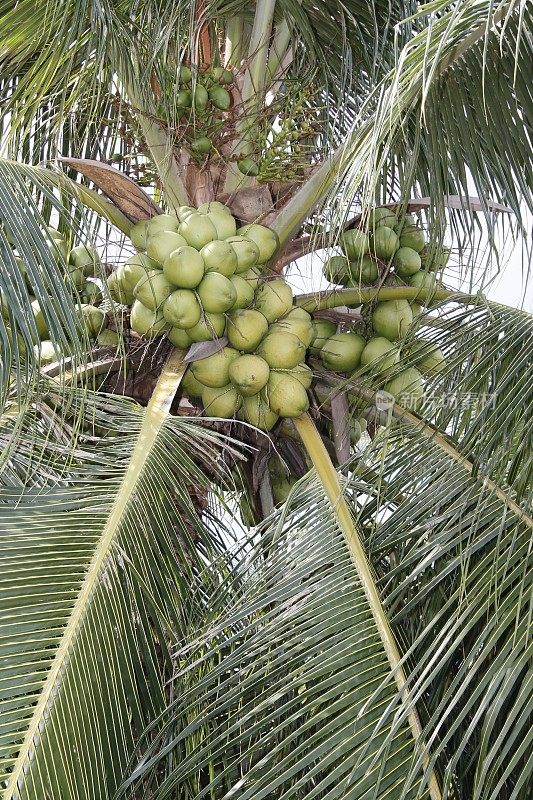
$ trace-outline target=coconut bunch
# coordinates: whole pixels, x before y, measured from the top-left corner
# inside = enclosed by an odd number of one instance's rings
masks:
[[[103,295],[101,288],[94,279],[100,268],[100,259],[95,249],[83,244],[70,248],[66,239],[61,232],[52,227],[48,227],[49,238],[48,243],[52,253],[58,264],[63,268],[66,263],[65,282],[76,302],[75,307],[80,323],[84,327],[89,339],[96,340],[103,345],[115,345],[119,342],[116,332],[106,329],[105,324],[106,318],[104,313],[98,306],[102,303]],[[43,313],[38,300],[32,299],[31,303],[37,335],[34,344],[42,364],[52,363],[61,355],[50,339],[50,333]],[[33,291],[31,279],[23,259],[14,252],[15,261],[29,290]],[[8,320],[8,309],[2,302],[2,315]]]

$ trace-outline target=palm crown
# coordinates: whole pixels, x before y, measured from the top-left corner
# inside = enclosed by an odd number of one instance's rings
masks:
[[[3,157],[0,161],[1,532],[4,549],[0,783],[4,798],[234,797],[247,798],[528,798],[529,792],[531,514],[531,316],[487,300],[481,292],[495,274],[474,260],[481,219],[494,254],[501,225],[520,236],[531,204],[530,89],[531,16],[521,2],[294,2],[70,2],[39,4],[26,0],[0,5]],[[287,311],[314,326],[303,346],[302,404],[287,414],[269,375],[271,426],[261,415],[228,422],[249,388],[233,374],[234,406],[211,421],[193,391],[208,357],[219,357],[225,344],[278,370],[280,339],[269,354],[262,331],[257,348],[234,343],[228,323],[198,340],[169,334],[151,283],[128,296],[117,266],[163,213],[182,238],[191,209],[205,206],[206,216],[241,226],[241,239],[256,247],[253,306],[287,340]],[[418,214],[428,236],[428,260],[442,255],[446,236],[454,235],[456,275],[441,267],[441,283],[411,281],[420,263],[400,259],[377,251],[377,207],[401,226],[404,213]],[[386,302],[408,310],[396,336],[401,357],[381,371],[342,361],[341,351],[321,348],[338,326],[363,347]],[[326,274],[338,287],[289,298],[287,308],[269,317],[265,296],[298,257],[312,253],[314,271],[326,252]],[[426,358],[422,405],[392,383],[408,369],[418,374]],[[141,297],[152,315],[139,336],[131,303]],[[372,254],[365,279],[356,246],[368,229]],[[79,303],[103,300],[95,318],[80,314]],[[359,272],[343,275],[341,249]],[[165,260],[166,300],[175,287]],[[93,247],[99,252],[88,264],[75,261]],[[470,290],[466,294],[448,286],[453,276]]]

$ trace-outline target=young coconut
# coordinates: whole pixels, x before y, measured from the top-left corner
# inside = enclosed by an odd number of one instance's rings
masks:
[[[100,265],[100,259],[98,253],[93,247],[87,246],[82,244],[75,247],[70,251],[68,260],[69,264],[81,269],[86,277],[90,276],[94,276],[97,272]]]
[[[411,307],[408,301],[402,299],[400,300],[391,300],[379,302],[374,309],[372,316],[372,323],[375,334],[384,337],[390,341],[394,341],[405,336],[413,319],[413,315]]]
[[[179,247],[169,254],[163,263],[163,271],[168,281],[180,288],[187,289],[194,289],[199,285],[204,276],[205,268],[203,256],[194,248],[188,245],[184,245]]]
[[[299,381],[305,389],[309,389],[313,379],[313,373],[310,367],[304,363],[300,363],[295,367],[289,370],[271,370],[271,374],[287,374]]]
[[[117,332],[108,328],[106,328],[99,333],[97,337],[97,342],[99,346],[106,347],[110,347],[117,348],[121,340],[121,338]]]
[[[281,417],[298,417],[309,409],[309,401],[306,390],[301,382],[287,373],[280,373],[272,372],[268,384],[266,391],[270,408]]]
[[[426,290],[433,293],[437,288],[436,276],[432,273],[430,273],[420,270],[408,279],[408,284],[413,287]],[[431,295],[426,299],[424,301],[424,305],[429,306],[431,303]]]
[[[417,369],[411,367],[401,372],[385,384],[384,390],[394,396],[396,402],[400,405],[409,410],[416,410],[419,406],[423,397],[424,389],[421,374]]]
[[[268,322],[261,312],[250,309],[239,309],[229,314],[227,329],[227,335],[229,343],[238,350],[246,352],[252,352],[256,349],[267,333],[268,329]]]
[[[173,327],[184,329],[189,329],[196,325],[200,320],[202,313],[201,307],[193,291],[186,289],[180,289],[171,293],[163,304],[162,311],[166,321]]]
[[[396,214],[392,209],[385,207],[377,207],[370,210],[368,221],[369,227],[372,231],[381,226],[386,226],[392,229],[397,223],[397,218]]]
[[[415,227],[413,228],[408,228],[403,230],[400,236],[400,247],[402,248],[406,247],[412,249],[418,253],[425,247],[425,237],[423,231]]]
[[[132,226],[130,230],[129,235],[131,241],[136,250],[141,251],[146,250],[148,236],[147,231],[149,220],[141,220]]]
[[[343,249],[349,261],[356,261],[361,258],[369,250],[369,237],[365,232],[357,229],[351,229],[343,232],[341,239]]]
[[[257,263],[261,264],[266,264],[273,256],[279,246],[279,240],[277,234],[272,230],[262,225],[256,224],[250,224],[242,227],[237,231],[237,235],[244,237],[253,241],[257,245],[259,252],[259,257]]]
[[[228,278],[217,272],[207,272],[196,290],[205,311],[213,313],[222,313],[229,310],[234,304],[237,298],[236,289]]]
[[[192,397],[201,398],[206,387],[197,380],[193,374],[190,368],[186,370],[181,383],[181,387],[184,395],[188,397]]]
[[[320,354],[323,364],[327,369],[339,372],[347,372],[352,370],[359,365],[362,353],[366,345],[366,341],[361,335],[351,332],[336,333],[327,340],[321,349]]]
[[[229,213],[223,213],[217,210],[208,212],[207,216],[213,224],[216,230],[218,240],[225,240],[236,235],[237,226],[234,217]]]
[[[31,303],[31,307],[38,335],[41,340],[48,340],[50,335],[43,311],[41,309],[38,300],[33,300]]]
[[[346,284],[356,288],[361,285],[371,284],[376,281],[379,275],[378,265],[369,254],[365,254],[359,261],[350,263],[349,268],[349,279]]]
[[[34,351],[36,358],[40,360],[41,365],[45,365],[53,363],[57,361],[61,358],[61,352],[57,350],[53,342],[49,340],[45,340],[34,346]]]
[[[241,407],[237,414],[239,418],[262,430],[267,431],[271,430],[279,419],[279,416],[271,410],[268,404],[264,401],[259,393],[255,395],[243,397]]]
[[[259,248],[251,239],[240,236],[231,236],[225,240],[230,243],[234,250],[237,258],[237,264],[236,273],[240,274],[248,271],[258,263],[259,255]]]
[[[293,296],[291,287],[282,279],[276,279],[271,281],[265,282],[257,288],[255,299],[255,308],[263,314],[269,322],[273,322],[286,314],[291,310],[293,302]]]
[[[269,378],[270,372],[269,366],[265,360],[257,355],[245,354],[233,360],[229,367],[229,379],[238,392],[246,397],[254,395],[261,391],[267,383]]]
[[[117,269],[109,275],[106,282],[108,291],[111,298],[116,302],[122,305],[130,305],[134,302],[135,298],[133,290],[128,287],[121,281],[119,269]]]
[[[132,292],[139,280],[146,275],[148,271],[161,268],[160,264],[143,253],[138,253],[129,258],[122,264],[118,268],[120,280],[124,289]]]
[[[199,254],[202,258],[204,263],[206,272],[215,271],[228,278],[234,275],[237,268],[237,256],[231,244],[225,241],[221,241],[217,239],[210,242],[202,248]]]
[[[338,285],[345,285],[350,276],[350,262],[346,256],[335,255],[330,257],[324,262],[323,269],[324,276],[328,282]]]
[[[153,310],[160,308],[173,291],[174,287],[160,270],[151,270],[142,277],[135,286],[133,293],[136,299],[140,301],[145,306]]]
[[[162,230],[157,232],[149,237],[147,241],[147,255],[161,265],[163,265],[165,261],[173,252],[179,248],[187,245],[187,241],[179,233],[171,231],[166,231]]]
[[[193,342],[207,341],[219,338],[224,334],[226,323],[226,319],[223,313],[213,313],[205,312],[202,316],[198,323],[192,327],[187,329],[187,333]]]
[[[130,325],[132,329],[139,334],[148,338],[154,338],[161,335],[167,323],[162,313],[151,309],[143,305],[139,300],[135,300],[132,306],[130,314]]]
[[[310,314],[303,309],[295,308],[286,315],[270,326],[269,334],[278,333],[291,333],[297,336],[307,349],[313,339],[313,328]]]
[[[179,349],[188,350],[188,349],[192,343],[192,341],[185,330],[177,327],[171,327],[167,334],[167,337],[175,347]]]
[[[392,229],[386,226],[381,226],[376,229],[373,236],[371,246],[372,251],[377,258],[387,261],[392,258],[394,254],[400,245],[398,236]]]
[[[206,387],[202,393],[202,401],[206,414],[213,417],[228,418],[233,418],[242,404],[242,398],[231,384],[218,388],[214,388]]]
[[[315,319],[313,321],[313,331],[314,335],[310,347],[311,353],[318,354],[327,340],[336,333],[337,327],[336,323],[326,319]]]
[[[262,277],[261,272],[259,267],[251,267],[251,268],[239,274],[255,291],[259,285]]]
[[[253,177],[259,175],[259,167],[257,163],[254,159],[250,157],[246,157],[246,158],[239,160],[237,164],[239,170],[242,174]]]
[[[179,221],[176,215],[172,214],[162,214],[151,218],[148,222],[147,227],[147,240],[152,236],[153,236],[157,233],[164,231],[171,232],[177,232],[179,227]]]
[[[77,314],[83,323],[88,334],[89,338],[96,338],[98,334],[104,327],[105,315],[103,311],[96,307],[88,304],[81,304],[75,306]]]
[[[199,213],[204,214],[208,214],[212,212],[223,213],[227,215],[231,216],[231,213],[227,206],[225,206],[222,202],[218,201],[211,200],[204,203],[200,204],[196,210]],[[192,207],[181,207],[184,208],[189,208],[193,211]]]
[[[100,304],[103,300],[103,295],[102,290],[98,284],[93,281],[87,281],[83,290],[81,297],[83,302],[95,306]]]
[[[395,344],[384,337],[372,337],[366,344],[361,354],[361,366],[370,367],[372,372],[382,373],[386,373],[398,363],[400,359],[400,354],[398,349]]]
[[[212,388],[219,388],[228,384],[230,380],[229,373],[230,367],[233,362],[240,357],[238,351],[230,347],[223,347],[222,349],[205,358],[194,361],[191,365],[191,370],[193,374],[204,386]]]
[[[186,239],[185,244],[200,250],[207,244],[217,238],[217,232],[214,224],[207,216],[196,213],[188,216],[182,221],[179,228],[179,233]]]
[[[254,299],[255,291],[253,284],[244,278],[245,272],[241,275],[232,275],[229,279],[235,288],[237,297],[233,307],[235,309],[243,309],[252,305]]]
[[[421,266],[421,259],[417,252],[412,248],[401,245],[394,255],[393,260],[394,270],[400,277],[405,278],[412,276],[420,270]]]
[[[415,339],[410,348],[410,355],[415,364],[417,369],[424,375],[432,376],[437,375],[444,371],[446,367],[446,361],[443,353],[441,349],[428,339]]]
[[[260,356],[267,362],[272,369],[291,369],[295,367],[305,358],[306,350],[305,344],[293,333],[274,332],[268,334],[261,343],[257,351]]]

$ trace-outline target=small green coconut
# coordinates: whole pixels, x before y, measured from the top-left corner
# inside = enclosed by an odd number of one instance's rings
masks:
[[[410,349],[410,355],[415,360],[416,368],[424,375],[432,376],[440,374],[446,369],[446,361],[443,353],[441,349],[428,339],[417,339],[412,342]]]
[[[52,341],[48,340],[42,341],[34,347],[34,351],[35,355],[39,360],[42,366],[56,362],[61,359],[61,353],[56,347]]]
[[[205,136],[200,136],[191,141],[190,145],[190,149],[195,153],[201,155],[206,155],[211,151],[213,147],[211,139]]]
[[[230,380],[229,371],[231,364],[240,357],[238,351],[231,347],[225,347],[211,355],[193,362],[191,365],[191,369],[194,375],[204,386],[214,388],[219,388],[228,384]]]
[[[125,290],[129,290],[132,292],[139,280],[146,275],[148,271],[156,269],[161,269],[161,264],[143,253],[138,253],[127,259],[119,268],[119,277]]]
[[[193,374],[190,368],[185,371],[185,373],[181,383],[181,387],[184,395],[188,397],[192,397],[201,398],[206,387],[197,380]]]
[[[143,305],[139,300],[135,300],[132,306],[130,314],[130,324],[132,329],[139,334],[147,338],[154,338],[161,335],[167,323],[163,315],[160,311],[155,311]]]
[[[387,261],[391,259],[400,245],[399,239],[396,233],[390,228],[386,226],[381,226],[376,229],[372,238],[371,247],[372,251],[377,258]]]
[[[237,264],[236,273],[240,274],[248,271],[258,263],[259,255],[259,249],[255,242],[248,238],[241,236],[231,236],[225,240],[231,244],[237,257]]]
[[[31,307],[38,335],[41,340],[48,340],[50,335],[43,311],[41,309],[38,301],[34,299],[31,303]]]
[[[309,409],[309,401],[306,390],[301,382],[287,373],[282,373],[272,372],[267,387],[266,392],[271,410],[283,418],[291,417],[289,418],[299,417]]]
[[[214,240],[203,247],[200,253],[205,265],[205,272],[215,271],[228,278],[234,274],[237,268],[237,256],[231,244],[225,241],[218,240]]]
[[[87,281],[82,268],[73,267],[72,265],[69,265],[69,269],[68,278],[66,282],[69,287],[74,289],[78,292],[82,292],[85,288]]]
[[[211,75],[213,79],[221,84],[226,85],[230,85],[234,82],[234,77],[232,72],[230,69],[219,66],[212,68]]]
[[[280,417],[272,411],[267,403],[262,398],[259,393],[249,397],[243,397],[241,409],[237,413],[238,417],[248,422],[252,425],[261,430],[268,431],[272,429]]]
[[[167,232],[178,232],[179,226],[179,220],[177,216],[173,214],[162,214],[151,218],[148,222],[147,229],[147,240],[152,236],[160,232],[166,231]]]
[[[425,247],[425,237],[423,231],[417,228],[409,228],[409,229],[402,231],[400,238],[400,247],[403,248],[407,247],[412,249],[419,253]]]
[[[279,240],[277,234],[272,230],[262,225],[256,224],[250,224],[242,227],[237,231],[237,235],[244,237],[254,242],[257,246],[259,251],[259,255],[257,263],[261,264],[265,264],[270,260],[277,250],[279,246]]]
[[[177,82],[180,84],[186,84],[191,82],[192,78],[192,70],[187,66],[183,65],[178,68],[177,73]]]
[[[106,282],[108,291],[111,298],[116,302],[123,305],[131,305],[135,299],[132,288],[126,287],[120,279],[119,270],[114,270],[108,277]]]
[[[188,289],[193,289],[197,287],[204,277],[205,267],[203,256],[194,248],[188,245],[184,245],[179,247],[168,255],[163,264],[163,272],[168,281],[179,288]]]
[[[424,393],[424,389],[421,374],[417,369],[411,367],[401,372],[384,385],[385,390],[394,396],[396,402],[408,410],[416,410],[420,405]]]
[[[313,339],[314,333],[310,314],[301,309],[296,308],[289,312],[287,315],[280,319],[270,327],[269,335],[275,333],[291,333],[297,336],[307,349]]]
[[[99,333],[97,337],[97,342],[99,346],[106,347],[110,347],[117,348],[121,340],[121,338],[116,331],[106,328]]]
[[[137,250],[142,251],[146,250],[148,234],[147,231],[149,220],[141,220],[133,225],[129,232],[129,236],[133,245]]]
[[[366,344],[361,355],[361,366],[369,367],[373,372],[382,373],[386,373],[400,361],[400,354],[396,345],[384,337],[372,337]]]
[[[171,327],[167,334],[167,337],[176,348],[186,350],[189,348],[192,343],[192,341],[185,330],[177,327]]]
[[[365,232],[357,229],[349,229],[351,230],[344,231],[341,237],[342,247],[349,261],[357,261],[369,250],[369,237]]]
[[[408,279],[408,284],[413,287],[425,290],[432,293],[438,288],[436,278],[434,274],[420,270]],[[425,298],[423,304],[427,306],[431,305],[431,294],[429,297]]]
[[[257,288],[255,300],[255,307],[259,311],[266,317],[269,322],[275,321],[286,314],[291,310],[293,302],[293,296],[291,287],[282,279],[277,279],[263,283]]]
[[[246,273],[241,274],[243,275],[233,275],[229,278],[235,289],[237,297],[233,307],[233,309],[242,309],[247,308],[252,305],[254,298],[255,292],[253,284],[243,277]]]
[[[237,296],[235,288],[229,279],[217,272],[207,272],[197,289],[198,296],[205,311],[213,313],[222,313],[229,310],[234,305]]]
[[[313,373],[310,367],[304,363],[300,363],[295,367],[289,370],[271,370],[271,374],[286,374],[299,381],[305,389],[310,388],[313,378]]]
[[[216,109],[224,111],[229,110],[232,104],[232,96],[228,91],[221,86],[215,85],[209,89],[208,95],[211,103]]]
[[[366,344],[364,337],[356,333],[350,332],[336,333],[327,340],[320,351],[320,355],[323,363],[326,368],[334,371],[343,372],[347,372],[352,370],[359,365],[362,353]]]
[[[266,361],[258,355],[248,354],[244,354],[233,360],[229,367],[229,378],[232,384],[240,394],[247,397],[259,393],[267,383],[270,375],[270,368]]]
[[[235,349],[247,352],[253,352],[258,346],[267,333],[268,329],[268,322],[261,312],[251,309],[239,309],[232,312],[228,317],[227,332],[228,341]]]
[[[185,329],[189,329],[198,324],[201,318],[202,310],[197,298],[193,291],[186,289],[180,289],[171,293],[164,303],[162,309],[166,321],[173,327]]]
[[[69,254],[69,263],[78,268],[82,269],[83,273],[86,277],[97,274],[100,263],[100,259],[96,250],[92,247],[82,244],[73,248]]]
[[[237,165],[240,172],[245,175],[253,177],[259,175],[259,167],[256,161],[252,157],[249,157],[239,160]]]
[[[377,279],[379,275],[378,265],[374,259],[366,253],[360,260],[350,263],[349,268],[349,279],[346,285],[356,287],[374,283]]]
[[[421,262],[420,257],[416,251],[409,247],[401,246],[394,255],[393,262],[395,272],[402,278],[407,278],[413,275],[421,269]]]
[[[89,338],[96,338],[104,326],[105,316],[104,312],[100,309],[92,305],[86,304],[76,305],[76,312],[82,321],[86,329]]]
[[[391,341],[394,341],[405,336],[413,320],[413,316],[411,306],[407,300],[389,300],[380,302],[376,306],[372,315],[372,323],[375,334],[382,336]]]
[[[196,209],[198,213],[204,214],[208,214],[212,212],[223,213],[227,214],[231,216],[231,212],[225,204],[219,201],[210,200],[206,202],[199,205],[197,209]]]
[[[223,313],[213,313],[206,312],[202,316],[198,323],[187,330],[188,334],[193,342],[207,341],[219,338],[224,335],[226,324],[226,319]]]
[[[324,277],[331,283],[338,285],[345,285],[350,276],[350,262],[346,256],[335,255],[330,257],[324,262],[323,269]]]
[[[217,235],[216,240],[225,241],[235,236],[236,232],[236,222],[232,215],[215,210],[205,215],[212,223],[216,230]]]
[[[242,404],[242,398],[231,384],[219,388],[212,388],[206,387],[202,393],[202,401],[206,414],[212,417],[227,418],[233,418]]]
[[[162,266],[165,261],[173,252],[179,248],[187,245],[185,238],[178,233],[173,231],[159,231],[149,237],[147,241],[147,247],[146,251],[148,256]]]
[[[392,209],[385,207],[378,207],[371,209],[368,219],[369,228],[373,231],[377,228],[383,226],[393,228],[397,223],[397,218],[396,213]]]
[[[305,358],[306,350],[305,344],[293,333],[286,333],[274,332],[268,334],[263,340],[260,345],[257,352],[264,358],[272,369],[290,369],[295,367]]]
[[[177,210],[176,215],[180,223],[184,221],[189,216],[197,214],[198,210],[191,206],[180,206]],[[179,227],[178,230],[179,232]]]
[[[212,221],[205,215],[195,213],[188,216],[181,222],[179,231],[186,241],[185,244],[200,250],[207,244],[217,238],[217,231]]]
[[[252,267],[244,272],[237,271],[242,278],[246,280],[249,285],[253,287],[254,293],[261,281],[262,277],[261,271],[259,267]]]
[[[82,302],[90,304],[96,306],[100,304],[103,300],[103,295],[102,290],[98,284],[93,281],[87,281],[81,295]]]
[[[174,290],[174,286],[168,280],[161,270],[150,270],[136,284],[133,292],[136,299],[140,301],[145,306],[153,310],[159,309]]]
[[[310,347],[312,353],[318,354],[322,348],[326,340],[328,339],[336,333],[337,327],[336,323],[325,319],[313,319],[313,333],[314,335]]]

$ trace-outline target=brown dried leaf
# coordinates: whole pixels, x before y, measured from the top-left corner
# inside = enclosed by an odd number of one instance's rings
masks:
[[[132,179],[118,171],[109,165],[95,160],[66,158],[60,157],[59,161],[78,171],[95,184],[117,207],[129,219],[134,222],[149,218],[163,212],[152,200]]]

